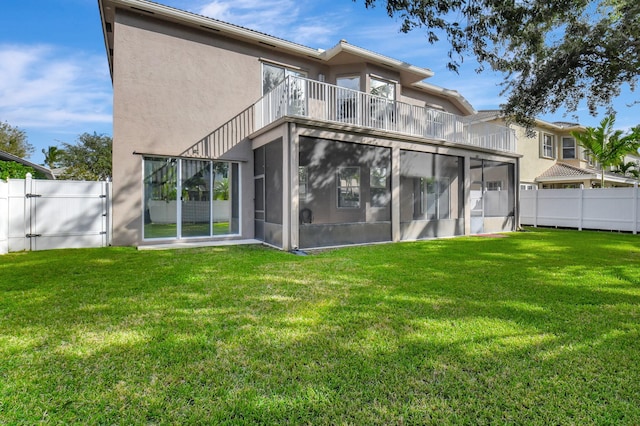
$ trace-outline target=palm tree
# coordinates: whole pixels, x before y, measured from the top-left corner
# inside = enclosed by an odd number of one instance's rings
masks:
[[[626,162],[621,162],[613,172],[620,174],[624,176],[628,176],[636,179],[640,179],[640,164],[637,162],[630,161]]]
[[[622,162],[623,157],[627,154],[635,152],[640,145],[640,126],[633,127],[630,132],[626,134],[620,130],[613,130],[615,120],[615,116],[611,115],[604,118],[601,122],[598,128],[587,127],[584,133],[574,132],[570,132],[578,144],[585,148],[587,154],[600,165],[601,171],[601,187],[604,187],[605,179],[605,170],[609,167],[614,166]]]
[[[58,147],[54,146],[50,146],[45,150],[43,147],[42,152],[45,156],[44,164],[51,169],[56,167],[60,161],[62,152]]]

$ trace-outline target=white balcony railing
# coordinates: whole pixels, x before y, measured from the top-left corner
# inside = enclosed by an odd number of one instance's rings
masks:
[[[485,123],[473,123],[462,117],[450,113],[390,100],[385,98],[300,77],[288,76],[285,80],[255,103],[255,126],[257,130],[285,116],[295,116],[392,132],[507,152],[516,152],[516,140],[514,131],[506,127]]]

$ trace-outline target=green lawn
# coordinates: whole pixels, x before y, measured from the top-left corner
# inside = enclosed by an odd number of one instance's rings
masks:
[[[103,424],[553,424],[640,424],[640,235],[538,229],[497,238],[476,237],[339,249],[301,257],[257,246],[138,252],[129,248],[116,248],[18,253],[0,256],[0,424],[64,423]]]

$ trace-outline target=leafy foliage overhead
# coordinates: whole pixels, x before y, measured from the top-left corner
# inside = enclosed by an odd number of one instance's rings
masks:
[[[0,160],[0,180],[15,179],[25,179],[27,173],[31,173],[32,176],[37,178],[41,175],[32,168],[22,164],[11,161],[4,161]]]
[[[485,0],[365,0],[366,7],[372,7],[379,3],[385,3],[388,16],[401,18],[403,33],[418,28],[426,28],[429,42],[435,43],[443,33],[450,44],[448,68],[456,72],[467,55],[475,56],[480,64],[479,72],[486,67],[504,73],[503,89],[508,98],[503,110],[505,114],[524,124],[532,124],[532,118],[544,112],[553,112],[563,105],[569,111],[575,111],[581,101],[585,100],[593,116],[600,105],[611,109],[612,100],[619,94],[623,85],[628,84],[634,91],[640,71],[640,2],[636,0],[565,0],[557,1],[541,0],[519,1]]]
[[[6,122],[0,122],[0,150],[12,154],[21,158],[25,158],[34,152],[33,146],[28,142],[26,133],[17,127],[12,126]]]
[[[100,135],[94,132],[93,134],[88,133],[84,133],[79,136],[75,145],[64,143],[60,154],[59,163],[65,170],[61,176],[62,179],[89,180],[103,180],[110,179],[112,175],[112,137],[105,135]]]

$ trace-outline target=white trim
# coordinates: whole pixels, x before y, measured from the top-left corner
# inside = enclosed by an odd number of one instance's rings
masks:
[[[269,59],[263,57],[259,57],[257,60],[263,64],[265,63],[287,69],[295,70],[304,72],[305,74],[308,73],[308,68],[303,68],[298,66],[290,65],[290,64]]]

